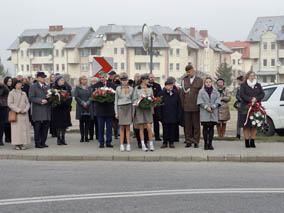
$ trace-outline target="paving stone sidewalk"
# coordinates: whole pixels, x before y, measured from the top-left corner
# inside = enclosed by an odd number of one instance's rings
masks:
[[[155,146],[156,150],[153,152],[144,152],[137,148],[137,143],[135,139],[132,139],[131,152],[119,152],[119,140],[113,140],[114,148],[110,148],[98,149],[98,141],[92,141],[88,143],[79,143],[80,134],[66,134],[67,146],[58,146],[56,143],[56,138],[48,138],[47,144],[49,145],[49,148],[41,149],[35,149],[32,144],[28,145],[28,149],[20,151],[14,149],[12,145],[6,144],[0,148],[0,159],[36,160],[41,161],[82,161],[86,160],[93,161],[97,160],[104,161],[180,161],[184,162],[195,161],[218,161],[241,162],[284,162],[284,143],[276,142],[275,143],[269,142],[256,143],[257,149],[245,149],[243,141],[215,141],[214,144],[215,150],[211,151],[203,151],[203,143],[202,141],[199,148],[184,148],[184,142],[175,143],[176,148],[172,149],[168,148],[164,149],[159,148],[163,142],[155,142]]]

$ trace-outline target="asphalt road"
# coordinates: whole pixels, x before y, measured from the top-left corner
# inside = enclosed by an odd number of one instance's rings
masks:
[[[284,164],[272,163],[205,163],[135,162],[47,162],[25,161],[11,161],[1,160],[0,165],[0,212],[40,213],[61,212],[75,213],[82,212],[206,212],[214,213],[245,212],[279,212],[284,213]]]

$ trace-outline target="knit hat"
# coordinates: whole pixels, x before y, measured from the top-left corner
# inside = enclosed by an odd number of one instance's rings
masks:
[[[58,81],[64,77],[61,75],[57,75],[55,78],[55,83],[56,85]]]

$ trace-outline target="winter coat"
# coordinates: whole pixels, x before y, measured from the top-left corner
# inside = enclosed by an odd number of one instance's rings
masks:
[[[87,115],[92,116],[92,105],[90,100],[89,100],[92,94],[92,90],[91,87],[86,87],[85,89],[80,85],[81,86],[77,86],[74,91],[74,95],[76,102],[76,119],[79,120],[80,120],[83,115]],[[87,104],[87,108],[84,108],[83,106],[85,102]]]
[[[229,103],[231,99],[231,97],[228,89],[226,88],[224,88],[221,93],[218,91],[220,95],[221,105],[218,109],[218,120],[221,121],[226,121],[230,120],[230,112]]]
[[[217,92],[214,88],[213,90],[210,97],[205,89],[202,89],[199,93],[197,103],[200,109],[200,122],[218,122],[218,108],[221,104],[220,96],[219,92]],[[210,112],[206,109],[211,106],[212,112]]]
[[[17,112],[17,121],[15,122],[11,122],[11,126],[12,144],[15,145],[20,145],[29,144],[30,142],[30,125],[29,120],[28,113],[30,106],[30,104],[26,94],[24,91],[20,90],[13,89],[9,94],[8,99],[8,105],[11,110]],[[25,114],[19,114],[20,111],[24,110]]]
[[[114,109],[114,102],[108,103],[102,103],[94,101],[93,100],[92,106],[93,104],[93,108],[94,116],[101,116],[114,117],[115,114]],[[104,87],[103,83],[101,82],[99,82],[92,86],[92,92],[93,92],[102,87]],[[106,87],[107,87],[111,88],[115,90],[115,88],[114,84],[109,81],[106,82]]]
[[[198,94],[200,90],[203,86],[203,80],[200,78],[196,76],[195,77],[191,85],[190,80],[190,79],[187,75],[182,81],[182,86],[180,94],[181,101],[182,107],[185,112],[195,112],[199,111],[199,107],[197,105],[197,100]]]
[[[42,102],[40,102],[44,99],[47,99],[47,92],[49,88],[46,84],[43,89],[37,81],[36,83],[32,84],[29,90],[29,98],[31,103],[32,119],[34,121],[50,121],[51,117],[51,108],[49,104],[42,104]]]
[[[156,107],[158,116],[162,123],[167,124],[179,124],[182,118],[182,110],[181,103],[179,95],[179,93],[174,90],[172,90],[172,95],[164,88],[158,95],[163,97],[163,105],[159,107]]]
[[[4,85],[0,85],[0,107],[7,107],[7,100],[9,92],[9,89]]]
[[[51,124],[53,128],[58,129],[64,129],[69,127],[72,126],[71,121],[71,117],[70,113],[72,108],[72,99],[71,92],[70,88],[66,86],[67,85],[61,86],[55,85],[53,88],[60,90],[64,90],[68,92],[70,94],[70,98],[65,101],[60,103],[60,104],[53,107],[52,106]]]

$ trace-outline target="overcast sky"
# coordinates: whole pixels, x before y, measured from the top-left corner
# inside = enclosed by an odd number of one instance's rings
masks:
[[[210,35],[221,41],[245,40],[257,17],[262,16],[275,16],[284,15],[284,0],[184,0],[83,0],[1,0],[0,5],[0,25],[1,29],[0,34],[0,55],[5,66],[11,68],[10,63],[6,61],[10,53],[6,50],[9,46],[23,30],[31,28],[46,28],[50,25],[62,25],[65,27],[71,27],[92,26],[95,31],[98,26],[108,24],[131,25],[141,25],[145,23],[152,25],[156,24],[173,27],[195,27],[198,29],[207,29]]]

